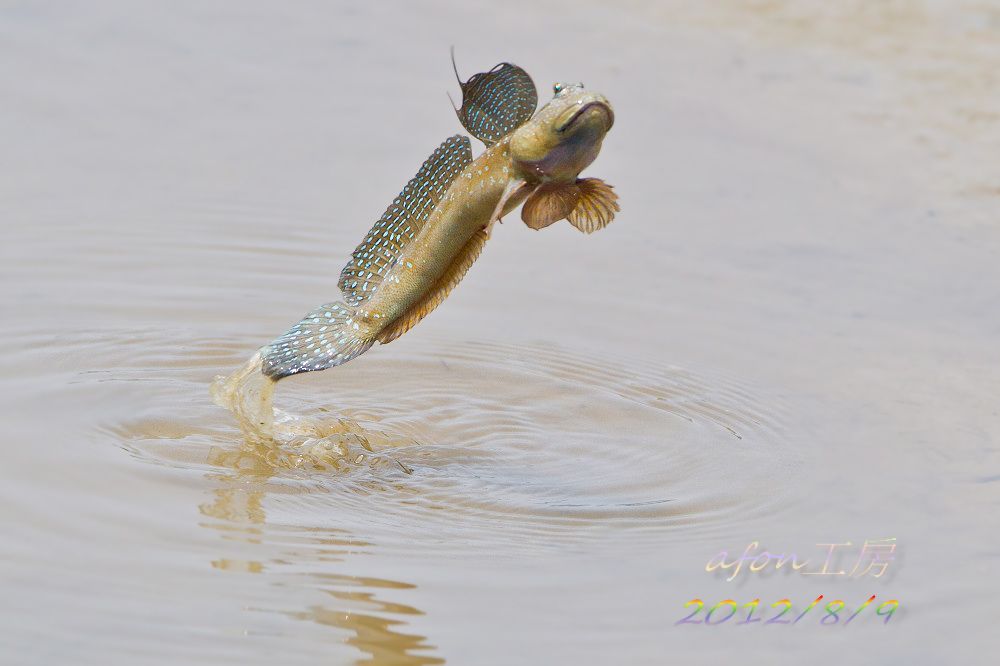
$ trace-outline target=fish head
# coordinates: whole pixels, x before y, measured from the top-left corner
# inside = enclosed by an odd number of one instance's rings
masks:
[[[607,98],[596,92],[585,90],[582,83],[557,83],[554,87],[554,97],[530,120],[515,131],[510,138],[511,157],[517,170],[528,180],[538,182],[573,183],[580,172],[596,159],[605,136],[614,123],[614,112]]]

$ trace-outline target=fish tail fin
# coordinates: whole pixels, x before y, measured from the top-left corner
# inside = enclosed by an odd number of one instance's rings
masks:
[[[343,364],[362,354],[370,348],[376,339],[376,334],[364,320],[359,317],[356,309],[339,302],[322,305],[309,313],[287,332],[262,349],[263,364],[262,369],[265,375],[275,381],[294,374],[322,370]]]

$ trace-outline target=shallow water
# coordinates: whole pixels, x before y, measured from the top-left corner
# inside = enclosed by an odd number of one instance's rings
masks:
[[[925,663],[988,663],[998,558],[1000,329],[998,201],[1000,125],[996,87],[1000,6],[979,2],[748,2],[574,4],[572,13],[518,2],[504,15],[492,4],[301,5],[296,11],[266,3],[89,4],[12,3],[0,9],[0,216],[7,236],[2,246],[4,457],[0,486],[3,663],[497,663],[648,663],[753,654],[763,662],[807,657],[832,664],[858,652]],[[280,450],[245,442],[230,414],[211,403],[209,384],[335,292],[336,275],[356,242],[440,139],[461,129],[447,105],[452,42],[464,76],[509,58],[531,71],[545,98],[549,81],[582,79],[614,102],[617,122],[590,174],[616,185],[624,210],[608,229],[587,237],[564,225],[533,233],[511,215],[449,301],[405,337],[338,369],[284,380],[278,386]],[[898,545],[885,577],[744,572],[731,582],[704,567],[720,550],[741,554],[749,543],[822,561],[817,544],[890,538]],[[820,593],[855,608],[872,594],[901,603],[888,625],[871,615],[825,627],[819,610],[793,625],[678,625],[688,600],[793,601],[797,614]]]

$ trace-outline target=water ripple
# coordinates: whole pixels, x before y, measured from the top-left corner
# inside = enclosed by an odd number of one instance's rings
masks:
[[[103,424],[96,432],[143,461],[209,473],[236,473],[255,482],[263,493],[289,513],[289,524],[341,525],[357,535],[377,533],[382,546],[423,540],[427,548],[461,549],[463,543],[530,541],[532,549],[599,540],[609,526],[631,530],[635,539],[656,533],[658,540],[681,524],[687,537],[776,511],[782,496],[773,479],[785,477],[798,461],[781,427],[780,410],[773,399],[765,402],[754,388],[712,374],[559,348],[553,345],[512,346],[496,343],[426,341],[404,353],[377,353],[337,370],[288,379],[279,385],[278,402],[286,429],[295,434],[277,448],[248,445],[226,413],[210,404],[206,392],[210,376],[240,363],[232,341],[189,339],[182,358],[168,343],[115,341],[105,332],[75,339],[92,357],[113,356],[115,369],[78,378],[83,383],[101,382],[103,392],[132,391],[136,380],[148,383],[149,407],[126,421]]]

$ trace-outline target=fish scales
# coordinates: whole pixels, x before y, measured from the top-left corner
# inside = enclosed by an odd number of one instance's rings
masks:
[[[615,116],[604,96],[583,90],[582,84],[556,84],[553,99],[536,114],[537,92],[527,72],[507,62],[462,83],[463,103],[456,113],[468,132],[488,145],[484,153],[474,160],[468,136],[449,136],[428,158],[355,249],[338,279],[342,300],[324,304],[306,314],[298,323],[255,355],[264,374],[272,380],[344,364],[368,350],[376,341],[386,343],[396,339],[441,304],[478,258],[496,222],[523,202],[521,217],[530,228],[541,229],[563,219],[587,234],[608,225],[618,210],[617,197],[610,186],[598,179],[577,177],[596,157]]]

